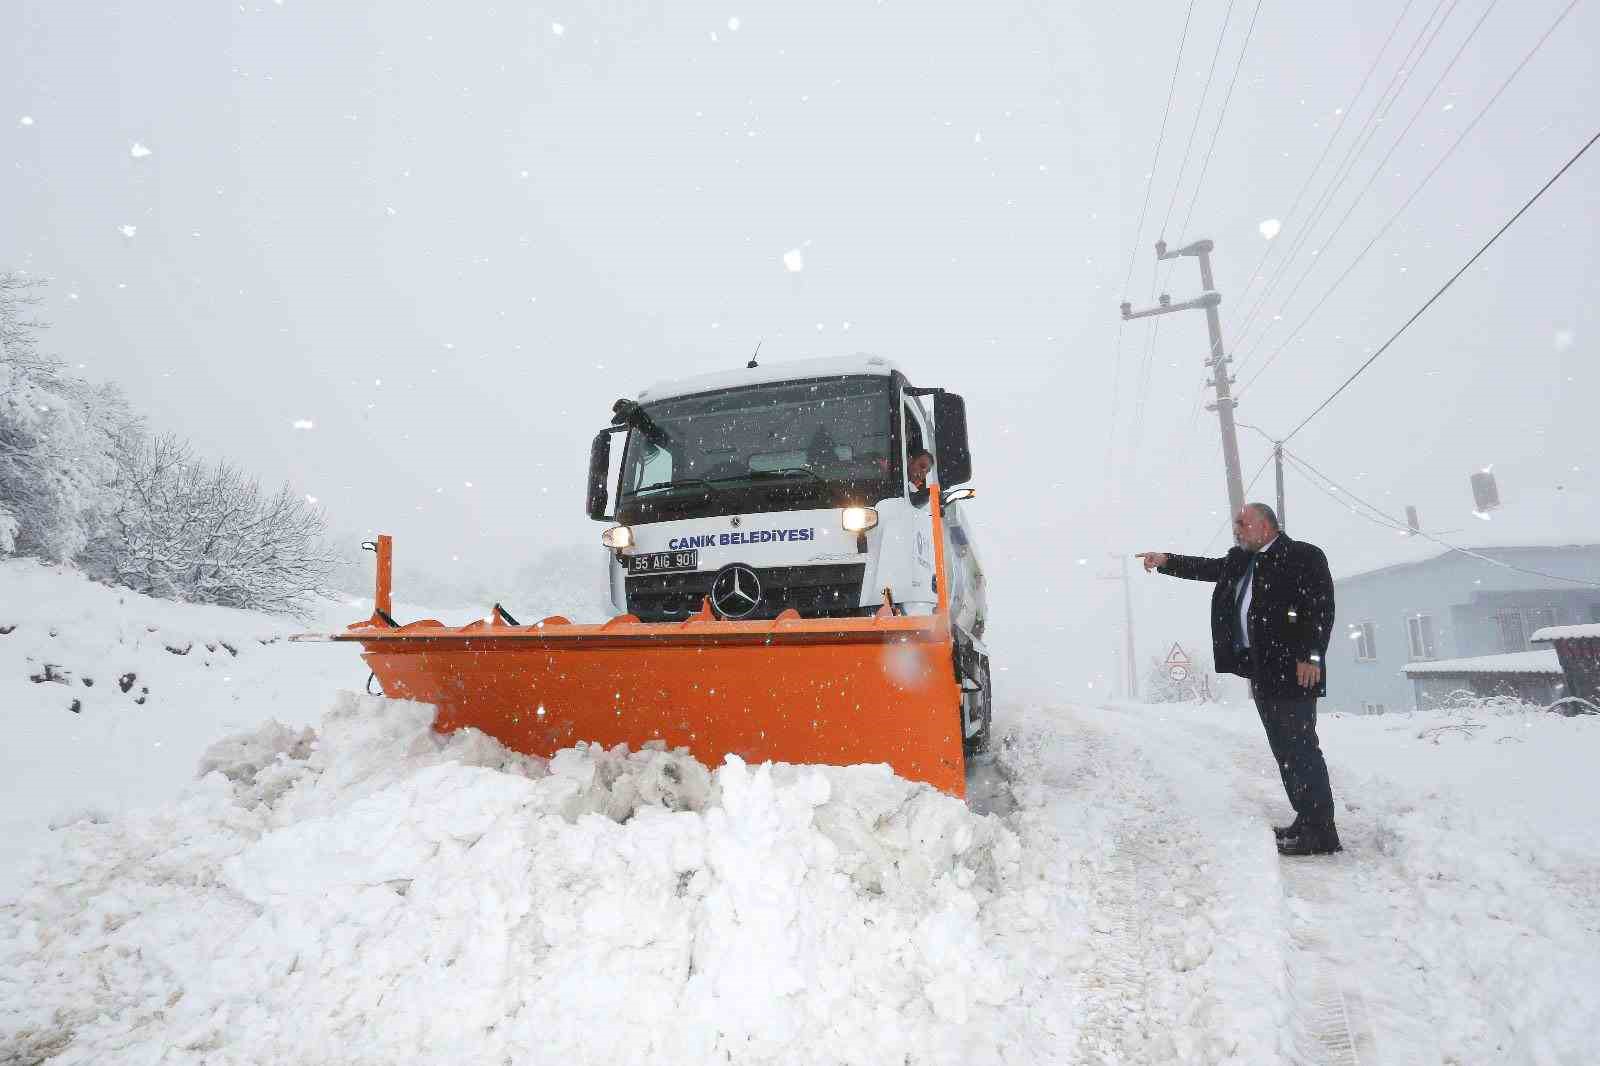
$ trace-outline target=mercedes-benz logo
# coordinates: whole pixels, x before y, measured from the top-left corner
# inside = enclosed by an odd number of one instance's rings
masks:
[[[761,600],[762,590],[758,576],[752,568],[741,564],[736,564],[724,568],[717,575],[712,584],[710,597],[713,605],[722,617],[736,620],[745,618],[756,610]]]
[[[729,521],[730,527],[733,528],[739,528],[742,523],[742,519],[738,516],[732,516]]]

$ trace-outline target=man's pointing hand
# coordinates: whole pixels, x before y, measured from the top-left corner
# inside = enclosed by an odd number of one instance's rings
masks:
[[[1145,570],[1149,572],[1165,565],[1168,560],[1168,554],[1164,552],[1140,552],[1134,556],[1142,560]]]

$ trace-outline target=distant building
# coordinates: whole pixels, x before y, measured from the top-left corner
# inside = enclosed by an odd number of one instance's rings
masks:
[[[1471,548],[1472,552],[1446,551],[1424,558],[1336,579],[1336,623],[1329,651],[1330,705],[1354,713],[1378,713],[1423,707],[1452,689],[1504,691],[1542,700],[1562,679],[1553,651],[1530,644],[1532,634],[1543,627],[1600,622],[1600,544]],[[1414,669],[1408,677],[1407,664],[1437,663],[1437,669]],[[1484,659],[1517,656],[1497,662]]]

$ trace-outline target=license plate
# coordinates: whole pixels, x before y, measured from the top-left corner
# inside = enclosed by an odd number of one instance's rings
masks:
[[[698,549],[687,550],[647,553],[635,555],[628,557],[628,571],[630,575],[638,575],[698,569]]]

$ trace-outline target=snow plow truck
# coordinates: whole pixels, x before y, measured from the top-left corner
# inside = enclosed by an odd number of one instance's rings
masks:
[[[899,774],[962,797],[966,761],[988,746],[992,704],[984,577],[967,513],[974,494],[964,400],[944,389],[916,387],[886,358],[859,356],[758,366],[655,385],[618,402],[591,446],[585,512],[604,529],[605,572],[616,617],[598,624],[575,624],[560,615],[522,624],[498,604],[486,620],[455,628],[430,620],[396,623],[391,608],[392,540],[378,537],[375,610],[372,617],[326,639],[358,642],[385,695],[434,704],[436,731],[475,727],[520,752],[544,756],[581,741],[683,747],[711,767],[733,753],[748,762],[887,763]]]

